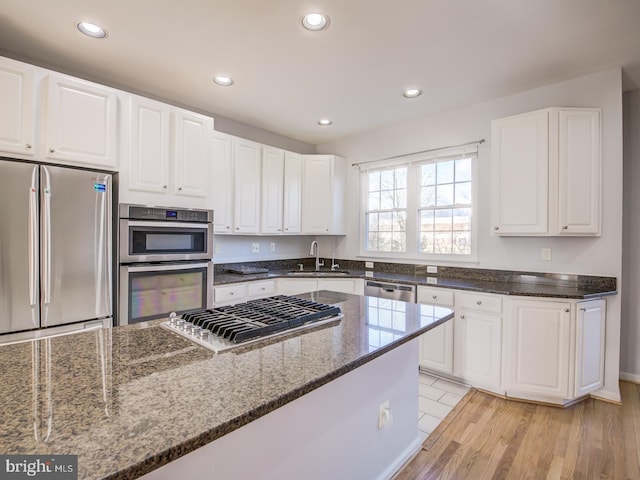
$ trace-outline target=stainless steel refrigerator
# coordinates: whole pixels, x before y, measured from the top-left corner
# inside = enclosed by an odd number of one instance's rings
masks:
[[[81,328],[100,322],[105,325],[112,323],[112,176],[108,173],[32,163],[0,158],[0,343],[10,338],[32,335],[37,336],[43,332]],[[47,330],[35,330],[63,326],[67,327]],[[15,332],[28,332],[23,334],[9,335]]]

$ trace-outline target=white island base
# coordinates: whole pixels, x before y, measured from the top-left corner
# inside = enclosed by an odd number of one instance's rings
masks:
[[[248,479],[277,480],[317,479],[382,480],[391,478],[420,448],[420,438],[418,428],[418,340],[414,339],[315,390],[181,458],[142,477],[145,480],[205,479],[244,480]],[[393,419],[379,429],[380,406],[387,400]]]

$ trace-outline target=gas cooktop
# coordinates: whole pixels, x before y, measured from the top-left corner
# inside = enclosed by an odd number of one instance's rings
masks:
[[[179,316],[172,314],[169,321],[163,322],[162,326],[218,353],[249,345],[263,340],[331,323],[338,323],[343,316],[339,307],[319,303],[312,301],[290,296],[279,295],[255,300],[245,303],[186,313]]]

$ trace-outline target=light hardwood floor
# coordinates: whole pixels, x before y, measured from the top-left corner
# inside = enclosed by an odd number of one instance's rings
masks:
[[[404,469],[395,476],[393,480],[430,480],[541,479],[590,479],[640,480],[640,385],[620,381],[623,406],[616,405],[593,399],[589,399],[565,409],[501,399],[472,389],[424,442],[422,449]]]

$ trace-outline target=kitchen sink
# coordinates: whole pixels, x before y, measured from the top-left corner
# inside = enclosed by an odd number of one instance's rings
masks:
[[[320,271],[308,270],[293,270],[286,273],[286,275],[291,276],[340,276],[349,275],[351,272],[344,270],[336,270],[332,271],[324,270]]]

